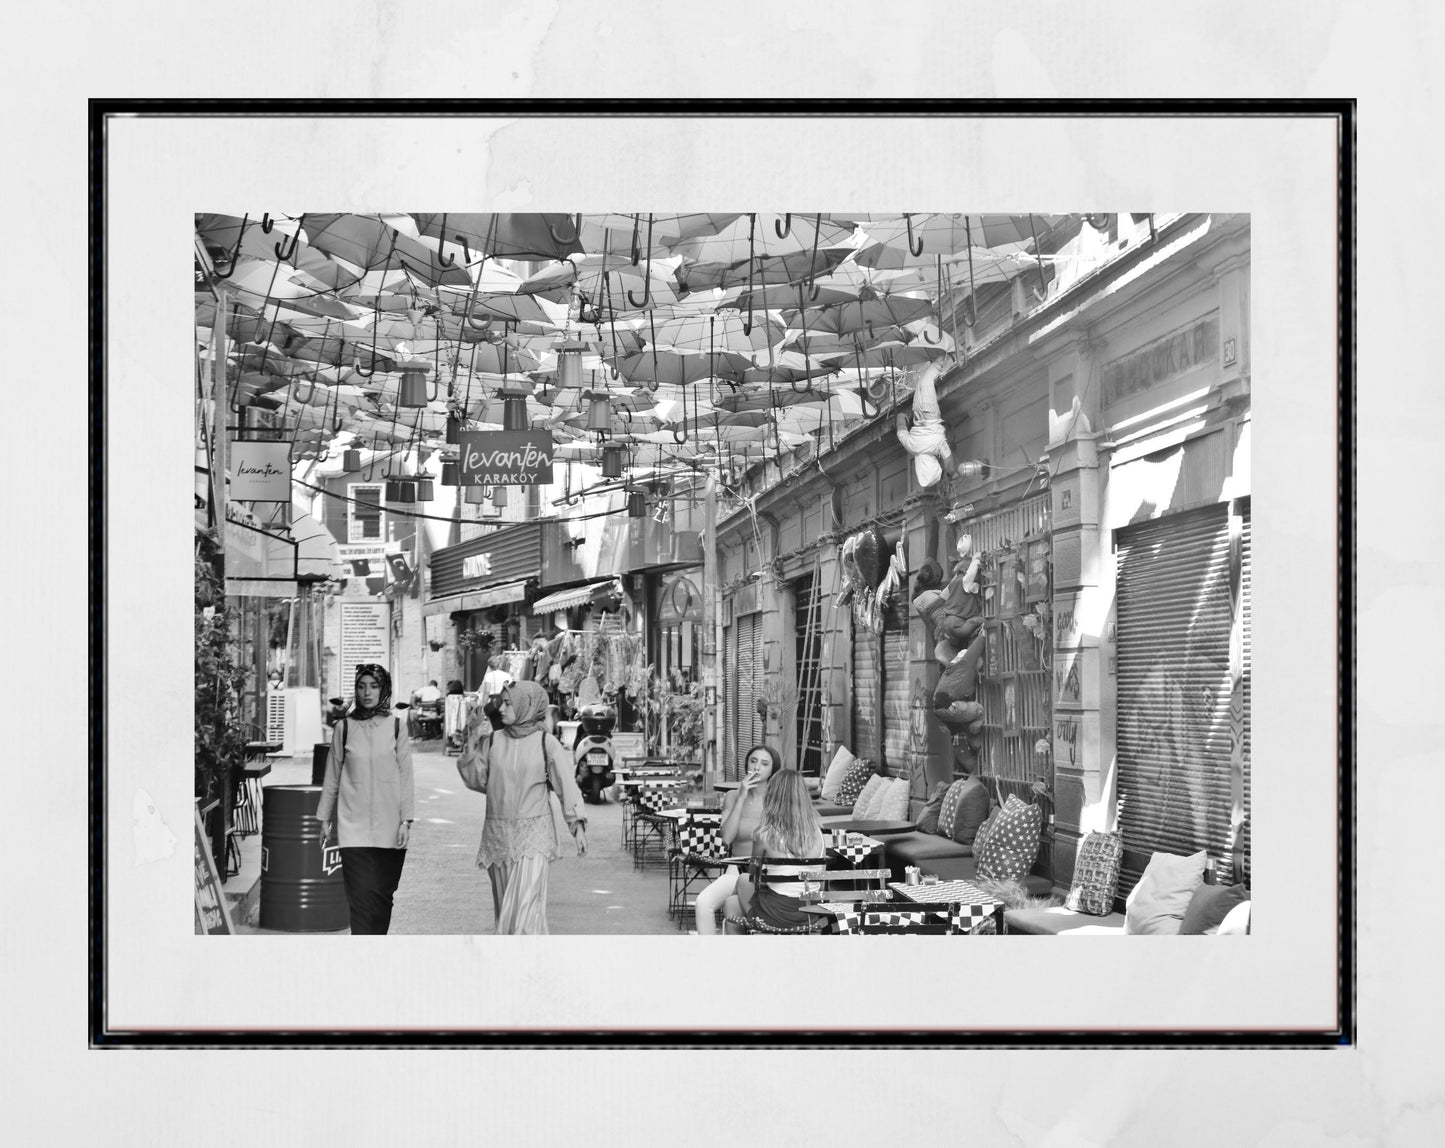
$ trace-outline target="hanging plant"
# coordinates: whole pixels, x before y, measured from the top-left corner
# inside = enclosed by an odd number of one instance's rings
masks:
[[[234,637],[235,614],[226,601],[224,585],[214,566],[219,546],[214,531],[197,537],[195,557],[195,797],[206,804],[220,795],[233,767],[239,767],[243,762],[247,738],[239,720],[239,695],[248,674],[239,663],[240,651]]]

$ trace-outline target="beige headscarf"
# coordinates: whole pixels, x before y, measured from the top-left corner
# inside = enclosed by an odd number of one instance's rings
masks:
[[[513,711],[513,721],[502,728],[509,737],[518,738],[527,736],[543,727],[549,702],[545,689],[535,681],[518,681],[510,684],[502,691],[503,698],[510,701]]]

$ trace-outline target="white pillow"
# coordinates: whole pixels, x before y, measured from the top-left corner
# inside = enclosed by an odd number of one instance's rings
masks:
[[[1217,935],[1245,935],[1249,928],[1251,917],[1250,909],[1251,901],[1247,900],[1234,906],[1223,919],[1217,929]]]
[[[1160,852],[1153,853],[1139,881],[1126,899],[1125,933],[1130,935],[1147,934],[1171,935],[1178,934],[1184,914],[1195,891],[1202,882],[1208,854],[1202,850],[1187,857]]]
[[[871,803],[875,802],[877,794],[887,779],[876,773],[869,776],[853,806],[853,818],[857,820],[867,819]]]
[[[843,781],[856,758],[846,747],[839,745],[824,777],[821,793],[822,798],[829,801],[836,801]]]
[[[883,821],[902,821],[907,820],[910,796],[910,785],[907,778],[894,778],[892,785],[886,788],[878,812],[869,819]]]

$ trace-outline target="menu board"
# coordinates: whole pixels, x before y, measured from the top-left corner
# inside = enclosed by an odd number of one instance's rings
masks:
[[[197,934],[233,934],[234,930],[217,868],[205,832],[199,809],[195,809],[195,837],[193,862],[195,891],[195,925]]]
[[[383,602],[343,602],[339,606],[340,614],[341,640],[340,694],[348,703],[353,695],[357,665],[362,664],[378,664],[388,668],[390,664],[390,628],[388,622],[388,605]]]

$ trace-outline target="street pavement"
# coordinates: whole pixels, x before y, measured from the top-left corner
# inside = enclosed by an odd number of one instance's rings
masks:
[[[490,883],[485,871],[475,865],[485,810],[485,796],[466,789],[457,774],[455,757],[442,754],[440,741],[416,744],[413,755],[416,800],[415,823],[395,903],[391,933],[412,935],[485,934],[493,933],[493,910]],[[579,857],[561,816],[556,819],[562,856],[550,866],[548,920],[552,934],[683,935],[666,912],[668,885],[666,865],[654,865],[640,872],[620,843],[622,807],[610,801],[600,806],[583,805],[588,821],[588,855]],[[264,781],[269,784],[308,784],[310,779],[310,762],[278,764]],[[273,932],[244,926],[238,932]]]

